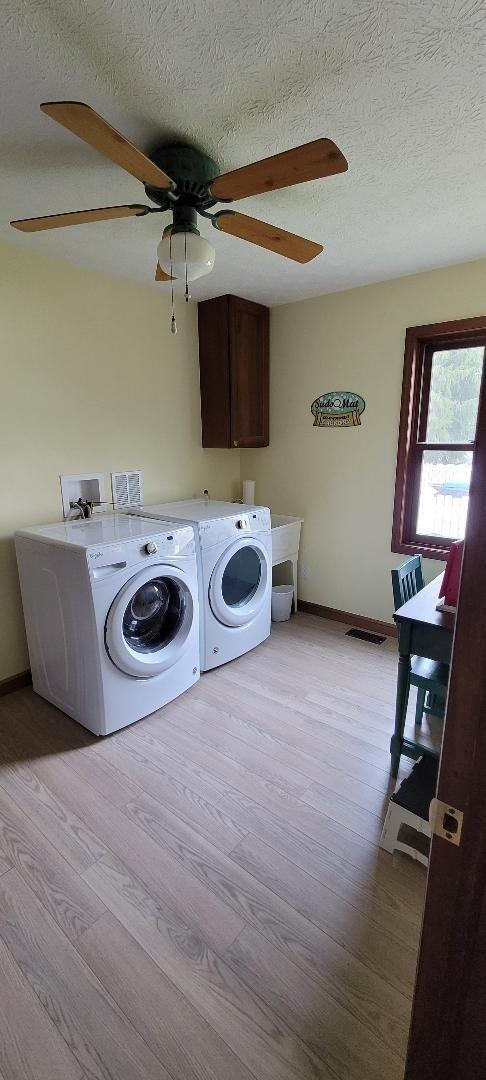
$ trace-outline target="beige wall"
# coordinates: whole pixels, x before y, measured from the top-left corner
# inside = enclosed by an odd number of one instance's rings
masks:
[[[110,470],[142,469],[145,500],[190,496],[208,487],[212,494],[233,499],[238,494],[239,458],[233,451],[201,450],[200,435],[196,305],[178,301],[178,336],[170,336],[167,293],[97,274],[17,248],[2,246],[0,250],[0,591],[0,681],[28,667],[12,537],[15,528],[35,523],[47,523],[61,518],[58,474],[92,471],[105,471],[108,496]]]
[[[2,497],[0,516],[0,681],[28,666],[12,538],[15,527],[60,519],[59,472],[105,471],[108,495],[110,470],[141,468],[145,501],[193,495],[207,486],[213,496],[233,498],[239,494],[239,476],[257,479],[256,498],[277,512],[303,515],[301,561],[309,576],[300,580],[299,593],[303,599],[389,621],[392,611],[389,569],[401,560],[389,551],[405,328],[410,325],[482,314],[486,308],[486,260],[275,308],[271,313],[271,447],[252,451],[202,451],[200,441],[196,308],[178,303],[179,335],[170,336],[167,294],[4,245],[0,249],[0,477]],[[345,389],[361,394],[367,402],[360,429],[314,429],[309,405],[321,392]],[[428,578],[441,570],[442,563],[426,563]]]
[[[271,385],[270,448],[241,451],[242,478],[256,478],[256,501],[269,504],[276,513],[299,514],[306,520],[302,531],[301,564],[308,567],[309,577],[299,579],[299,596],[320,604],[389,621],[392,614],[390,568],[404,559],[390,554],[391,528],[405,330],[407,326],[484,314],[486,310],[486,261],[479,261],[278,307],[271,311]],[[348,390],[362,395],[367,403],[361,427],[353,429],[314,429],[309,407],[315,398],[329,390]],[[443,563],[428,561],[426,571],[428,579],[442,570]]]

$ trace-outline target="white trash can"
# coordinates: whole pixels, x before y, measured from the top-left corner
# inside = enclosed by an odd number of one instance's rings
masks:
[[[284,584],[272,587],[271,608],[271,617],[273,622],[285,621],[289,619],[291,614],[292,604],[294,589],[293,585]]]

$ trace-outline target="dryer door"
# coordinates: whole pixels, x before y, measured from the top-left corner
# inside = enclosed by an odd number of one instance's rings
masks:
[[[261,610],[268,598],[271,579],[271,566],[269,556],[263,544],[255,538],[245,537],[237,541],[226,550],[217,563],[212,573],[209,588],[209,601],[215,617],[226,626],[235,627],[250,623]]]
[[[153,564],[141,571],[125,584],[114,600],[109,611],[105,628],[105,642],[107,651],[112,661],[121,671],[132,676],[150,678],[170,668],[182,655],[194,619],[194,605],[192,593],[185,574],[177,567]]]

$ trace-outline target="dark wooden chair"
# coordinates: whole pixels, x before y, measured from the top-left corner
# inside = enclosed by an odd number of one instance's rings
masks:
[[[391,574],[395,611],[420,591],[424,588],[423,563],[421,554],[409,558],[397,568],[392,569]]]
[[[443,714],[448,683],[449,673],[449,665],[413,655],[410,660],[409,685],[417,687],[417,698],[415,716],[415,726],[421,726],[424,713]],[[420,591],[424,586],[423,568],[421,554],[408,558],[400,567],[391,570],[395,611]],[[401,720],[401,737],[403,739],[408,701],[407,693]],[[399,756],[394,758],[392,771],[394,776],[398,774]]]

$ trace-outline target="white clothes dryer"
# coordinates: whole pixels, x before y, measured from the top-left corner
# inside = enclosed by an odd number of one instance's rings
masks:
[[[191,686],[199,678],[199,613],[196,550],[192,526],[119,514],[98,516],[88,521],[63,523],[18,530],[15,539],[34,690],[97,735],[105,735],[130,724],[165,705]]]
[[[199,579],[201,662],[201,670],[209,670],[236,658],[257,646],[269,636],[271,623],[272,553],[270,513],[269,508],[198,499],[146,506],[135,512],[147,517],[164,518],[193,524],[196,533]]]

